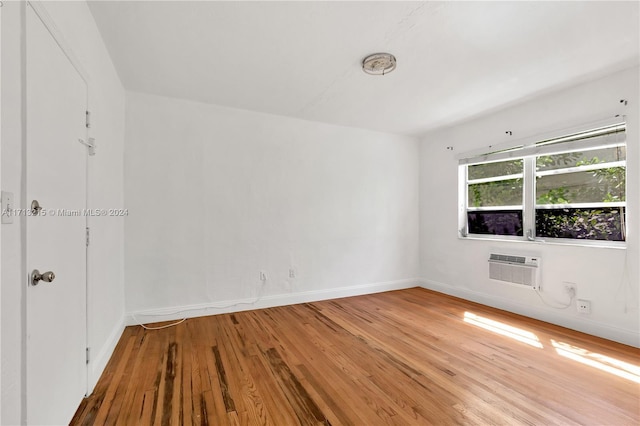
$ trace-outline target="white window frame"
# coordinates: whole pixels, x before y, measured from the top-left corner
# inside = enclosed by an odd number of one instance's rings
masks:
[[[461,197],[465,199],[463,200],[464,208],[464,220],[463,229],[460,233],[465,233],[467,228],[467,212],[472,211],[494,211],[519,210],[523,210],[523,230],[524,228],[524,215],[525,207],[524,186],[523,187],[523,197],[519,205],[485,206],[487,207],[469,207],[469,196],[468,185],[491,182],[511,180],[521,178],[524,185],[525,181],[525,167],[523,163],[523,172],[521,173],[485,178],[475,179],[468,179],[468,170],[467,166],[461,167],[463,177],[462,181],[464,184],[461,191]],[[521,239],[522,237],[518,236],[500,235],[472,234],[473,235],[480,235],[484,237],[514,239]],[[473,163],[467,165],[482,164],[505,161],[504,159],[494,161],[487,161],[479,163]],[[508,160],[517,160],[521,158],[515,157]]]
[[[536,177],[541,176],[588,171],[622,166],[626,168],[626,160],[536,172],[536,160],[539,156],[591,150],[610,147],[626,146],[626,119],[618,116],[612,119],[564,132],[557,132],[546,137],[531,138],[507,145],[491,146],[487,149],[459,156],[459,186],[458,238],[467,239],[496,240],[565,244],[587,246],[626,247],[626,241],[595,240],[545,237],[541,238],[536,237],[535,221],[536,209],[569,207],[570,208],[617,207],[624,206],[627,210],[627,202],[577,203],[563,205],[555,204],[540,205],[536,203]],[[470,165],[483,164],[518,159],[523,159],[523,206],[475,207],[469,208],[468,191],[468,184],[519,178],[520,174],[491,178],[477,179],[469,181],[467,172]],[[468,234],[467,211],[518,210],[522,209],[523,236],[480,234]],[[575,139],[575,134],[580,134],[585,138]],[[609,133],[616,128],[618,133]],[[623,233],[627,236],[627,228]],[[560,134],[569,136],[556,136]]]

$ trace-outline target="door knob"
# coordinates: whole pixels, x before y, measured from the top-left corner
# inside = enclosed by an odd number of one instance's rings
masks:
[[[41,274],[37,269],[34,269],[31,274],[31,284],[35,286],[41,281],[48,282],[52,282],[55,278],[55,274],[51,271],[45,272]]]

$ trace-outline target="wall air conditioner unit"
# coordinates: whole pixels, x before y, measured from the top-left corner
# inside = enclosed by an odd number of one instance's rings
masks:
[[[534,289],[539,289],[539,277],[540,263],[541,259],[537,257],[525,256],[508,255],[492,253],[489,259],[489,278],[492,279],[524,287]]]

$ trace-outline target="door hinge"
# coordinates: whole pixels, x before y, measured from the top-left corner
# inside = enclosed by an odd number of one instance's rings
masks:
[[[91,115],[90,111],[87,110],[86,113],[86,118],[85,122],[86,124],[86,128],[90,128],[91,126]]]
[[[89,364],[90,360],[90,348],[88,347],[86,347],[86,364]]]
[[[90,229],[88,226],[86,229],[86,246],[89,246],[90,242]]]

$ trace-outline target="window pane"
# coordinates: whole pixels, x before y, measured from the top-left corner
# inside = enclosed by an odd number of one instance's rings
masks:
[[[536,167],[537,171],[545,171],[573,167],[582,165],[621,161],[626,160],[626,147],[618,147],[606,148],[577,152],[579,151],[545,156],[541,156],[536,159]]]
[[[522,210],[503,210],[501,211],[479,211],[467,213],[468,225],[468,232],[471,234],[510,235],[515,236],[523,236],[522,215]]]
[[[625,208],[621,207],[611,208],[577,209],[573,208],[561,209],[536,209],[536,235],[540,237],[619,241],[624,241],[624,228]]]
[[[527,229],[531,228],[534,237],[582,240],[624,241],[626,229],[626,166],[625,123],[619,123],[542,141],[510,150],[493,151],[460,162],[460,172],[466,179],[459,195],[466,208],[464,228],[471,235],[486,235],[523,237],[525,221],[534,220],[526,223]]]
[[[499,162],[480,164],[468,166],[468,179],[470,180],[518,174],[523,173],[523,159],[513,160]]]
[[[522,205],[523,195],[523,186],[522,179],[512,179],[510,180],[505,180],[468,185],[468,198],[470,207],[503,206],[517,206]]]
[[[618,202],[625,201],[625,167],[613,167],[609,168],[585,172],[565,173],[538,177],[536,181],[536,196],[538,204],[564,204],[598,202]]]

